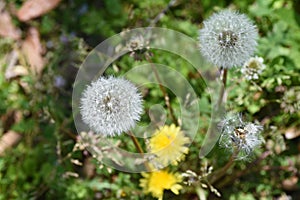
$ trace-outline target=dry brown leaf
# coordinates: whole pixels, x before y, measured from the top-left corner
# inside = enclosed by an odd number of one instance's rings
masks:
[[[4,132],[8,131],[13,124],[20,121],[22,118],[22,113],[20,111],[12,110],[8,110],[5,114],[0,117],[1,125],[2,123],[2,128]]]
[[[17,13],[17,17],[18,17],[20,21],[27,21],[34,18],[41,16],[46,13],[53,9],[59,4],[61,0],[27,0],[18,11]]]
[[[293,139],[300,136],[300,129],[296,127],[291,127],[289,128],[285,131],[285,135],[286,139]]]
[[[40,75],[44,67],[45,62],[42,56],[42,48],[39,37],[39,33],[37,29],[33,27],[31,27],[28,31],[27,36],[25,40],[22,45],[22,53],[24,54],[26,62],[30,65],[30,69],[35,73],[38,75]]]
[[[6,60],[7,65],[5,73],[5,78],[8,79],[14,78],[19,76],[23,76],[28,74],[28,70],[25,66],[19,65],[17,65],[18,60],[19,56],[19,55],[18,51],[14,49],[7,57]]]
[[[6,11],[2,11],[1,13],[0,11],[0,36],[7,37],[11,38],[16,40],[20,38],[21,34],[21,31],[15,27],[12,21],[10,14]]]
[[[17,50],[15,49],[13,49],[10,53],[6,55],[4,60],[7,66],[6,65],[6,70],[5,75],[6,79],[9,79],[10,75],[10,72],[13,67],[17,64],[19,55]]]
[[[5,150],[12,147],[13,146],[17,144],[20,140],[22,136],[18,133],[10,130],[11,131],[9,131],[3,135],[0,139],[0,156],[3,155]]]
[[[297,176],[293,176],[288,178],[284,180],[283,179],[282,185],[285,190],[294,191],[292,190],[297,190],[298,186],[297,185],[298,181],[298,177]]]
[[[5,150],[14,146],[18,144],[22,137],[22,135],[14,131],[10,130],[7,131],[7,132],[3,134],[3,135],[0,139],[0,156],[2,156],[4,154]],[[1,120],[5,126],[11,126],[11,125],[20,121],[21,121],[22,117],[22,113],[19,111],[12,111],[7,114],[9,115],[3,116],[1,118]]]
[[[28,69],[25,67],[21,65],[17,65],[15,66],[8,71],[8,69],[5,74],[5,78],[9,79],[21,76],[28,75]]]

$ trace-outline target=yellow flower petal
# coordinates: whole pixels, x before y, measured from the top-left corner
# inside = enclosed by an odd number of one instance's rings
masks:
[[[162,127],[154,133],[154,135],[150,140],[149,145],[150,153],[152,153],[156,155],[157,156],[154,161],[159,164],[163,166],[167,166],[169,164],[177,165],[179,161],[183,160],[184,159],[184,155],[182,154],[187,154],[188,152],[188,148],[184,145],[186,145],[190,142],[189,138],[184,136],[183,132],[180,129],[180,127],[176,127],[173,123],[172,125],[168,126],[167,125]]]
[[[179,184],[182,180],[181,176],[178,174],[172,174],[165,170],[160,170],[162,171],[157,171],[149,173],[141,173],[144,178],[140,180],[140,185],[143,189],[144,193],[151,193],[152,196],[156,198],[161,199],[163,198],[163,193],[165,189],[167,190],[171,190],[174,194],[178,195],[179,194],[179,190],[183,187]]]

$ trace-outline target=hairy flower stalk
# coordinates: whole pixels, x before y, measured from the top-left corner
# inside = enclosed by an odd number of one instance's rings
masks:
[[[226,68],[230,68],[236,66],[240,66],[251,57],[257,45],[256,41],[258,37],[258,33],[256,27],[249,19],[246,15],[242,14],[229,10],[225,10],[218,13],[214,14],[208,19],[204,21],[204,27],[199,31],[200,48],[202,55],[210,62],[215,65],[219,67]]]
[[[240,114],[235,114],[229,113],[225,118],[225,119],[221,121],[219,125],[221,134],[219,141],[220,146],[228,150],[233,153],[234,152],[237,154],[236,157],[237,160],[245,160],[249,159],[255,149],[259,147],[264,141],[261,135],[263,128],[262,126],[252,123],[248,122],[244,122]]]
[[[122,78],[108,77],[110,78],[100,77],[99,79],[91,83],[84,91],[81,98],[81,103],[80,112],[82,116],[82,120],[88,125],[90,129],[97,133],[101,134],[105,136],[111,136],[118,135],[131,129],[139,119],[143,109],[142,106],[142,98],[136,87],[130,82]]]

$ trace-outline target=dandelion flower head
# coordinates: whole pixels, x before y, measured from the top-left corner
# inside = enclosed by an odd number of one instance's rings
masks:
[[[240,66],[251,57],[257,45],[256,41],[258,37],[258,33],[256,27],[250,20],[246,15],[242,14],[229,10],[225,10],[218,13],[213,14],[211,17],[203,22],[204,26],[199,32],[200,48],[202,55],[210,62],[218,67],[229,68],[236,66]]]
[[[164,190],[171,190],[174,194],[178,195],[179,194],[179,190],[183,188],[182,187],[179,183],[182,181],[182,177],[178,174],[169,173],[169,172],[165,170],[160,170],[162,171],[156,171],[149,173],[142,173],[143,178],[140,181],[140,186],[142,187],[145,194],[151,193],[152,196],[161,200],[163,199],[163,194]]]
[[[243,67],[241,69],[242,74],[244,75],[247,80],[259,79],[259,76],[265,68],[266,67],[263,62],[265,60],[261,57],[254,56],[256,57],[251,57],[248,61],[244,63]]]
[[[253,151],[261,145],[264,141],[261,135],[263,128],[262,126],[249,122],[244,122],[240,114],[229,113],[219,124],[221,135],[219,141],[220,146],[232,152],[234,151],[238,152],[236,159],[239,160],[245,160],[251,157]]]
[[[173,164],[174,165],[178,164],[178,161],[180,161],[184,159],[184,154],[188,154],[188,148],[185,146],[190,142],[190,138],[184,136],[184,134],[180,129],[180,127],[178,127],[173,124],[169,126],[167,125],[166,125],[160,128],[155,132],[153,137],[150,139],[149,143],[149,147],[150,153],[151,153],[155,154],[154,163],[158,165],[157,166],[161,165],[163,167],[169,164]]]
[[[136,87],[130,82],[122,78],[108,77],[109,78],[101,77],[99,79],[91,83],[84,91],[80,100],[81,102],[80,113],[81,113],[83,122],[87,124],[91,130],[97,133],[103,134],[105,136],[112,136],[121,134],[123,131],[127,131],[131,128],[135,126],[136,121],[140,120],[140,115],[143,109],[142,106],[142,98]]]

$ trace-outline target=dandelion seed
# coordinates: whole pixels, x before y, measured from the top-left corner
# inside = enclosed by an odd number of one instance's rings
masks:
[[[256,26],[252,23],[246,15],[242,14],[229,10],[225,10],[218,13],[212,15],[209,19],[204,21],[204,27],[199,31],[200,48],[202,55],[211,63],[220,67],[226,68],[230,68],[236,66],[240,66],[247,60],[251,57],[257,45],[256,41],[258,37]]]
[[[140,94],[135,86],[130,82],[124,79],[120,78],[109,77],[109,78],[100,77],[97,81],[91,83],[84,91],[81,98],[81,103],[80,112],[82,116],[82,120],[90,127],[90,129],[97,133],[104,134],[102,135],[106,136],[120,135],[123,131],[127,131],[134,126],[136,122],[140,119],[140,115],[142,112],[142,99]]]
[[[221,134],[219,141],[220,146],[232,152],[237,151],[238,153],[236,157],[237,160],[247,160],[252,155],[253,151],[261,145],[264,141],[260,134],[263,129],[263,127],[259,125],[252,123],[243,121],[241,115],[229,113],[225,118],[225,119],[220,122],[219,126]]]
[[[265,68],[266,67],[263,63],[263,61],[264,61],[262,57],[260,57],[254,56],[256,57],[251,57],[243,66],[241,69],[242,74],[244,75],[247,80],[259,79],[259,76]]]
[[[178,195],[180,190],[182,189],[182,186],[178,183],[181,183],[182,179],[182,178],[179,174],[175,173],[175,174],[169,172],[165,170],[160,170],[162,171],[156,171],[149,173],[141,173],[144,178],[140,180],[140,186],[142,187],[145,194],[151,193],[152,196],[161,200],[163,199],[163,194],[164,190],[171,190],[174,194]]]
[[[180,127],[176,127],[173,123],[171,126],[167,126],[167,125],[162,127],[154,133],[154,136],[150,139],[149,143],[149,147],[150,153],[152,153],[156,155],[157,156],[153,159],[154,163],[157,163],[157,166],[165,166],[169,164],[177,165],[179,161],[183,160],[184,158],[184,154],[188,154],[188,148],[184,145],[186,145],[190,142],[189,138],[184,136],[183,132],[180,129]]]

